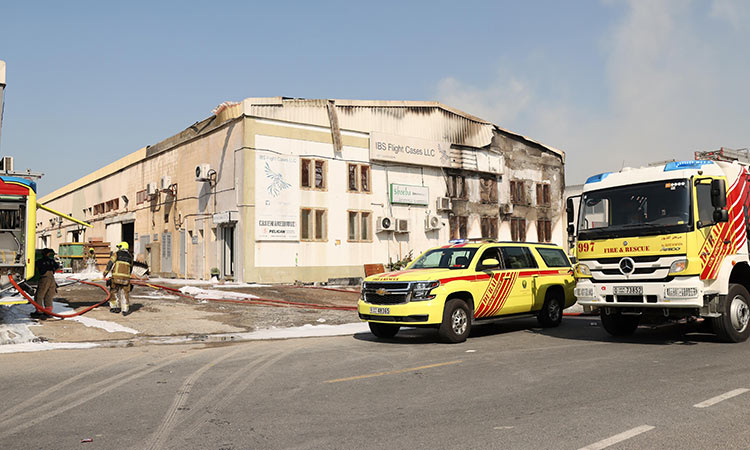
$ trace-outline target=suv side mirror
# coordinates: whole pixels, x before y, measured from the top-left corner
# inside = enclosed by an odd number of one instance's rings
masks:
[[[572,197],[568,197],[566,201],[566,206],[567,220],[568,228],[570,231],[570,229],[574,224],[574,206],[573,199]]]
[[[478,267],[478,270],[485,270],[493,268],[497,268],[500,266],[500,262],[497,259],[493,258],[488,258],[481,261]]]
[[[725,181],[722,179],[713,179],[711,182],[711,198],[712,206],[716,209],[720,209],[725,208],[727,204],[726,193]]]

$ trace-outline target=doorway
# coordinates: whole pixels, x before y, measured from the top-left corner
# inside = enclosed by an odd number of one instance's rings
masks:
[[[225,278],[234,278],[234,252],[235,244],[234,240],[235,236],[235,225],[221,226],[221,235],[223,243],[222,252],[222,276]]]
[[[122,223],[122,228],[121,235],[122,241],[128,243],[130,249],[134,250],[134,222],[129,222],[127,223]]]

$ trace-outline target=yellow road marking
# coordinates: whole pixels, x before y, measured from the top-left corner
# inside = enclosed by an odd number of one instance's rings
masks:
[[[335,379],[326,381],[326,383],[332,383],[357,380],[381,376],[397,374],[419,370],[432,368],[456,364],[462,363],[462,360],[455,360],[457,361],[452,361],[427,365],[416,367],[392,371],[382,372],[351,377],[345,378]]]

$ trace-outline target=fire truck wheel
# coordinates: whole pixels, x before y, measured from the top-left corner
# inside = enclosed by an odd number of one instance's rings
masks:
[[[713,328],[718,337],[723,341],[736,343],[746,341],[750,335],[750,295],[745,287],[739,284],[730,284],[727,296],[720,300],[719,309],[722,315],[712,319]]]
[[[438,331],[439,335],[444,342],[451,343],[457,343],[464,342],[467,338],[470,332],[471,326],[471,313],[466,303],[460,299],[454,298],[448,300],[445,305],[443,319]]]
[[[398,325],[369,322],[368,324],[372,334],[379,338],[392,338],[396,335],[400,328],[400,326]]]
[[[623,315],[618,312],[613,312],[607,314],[606,309],[602,309],[600,316],[603,328],[612,336],[620,337],[632,335],[639,325],[640,317],[638,316]]]
[[[546,328],[551,327],[557,327],[561,323],[563,315],[563,302],[557,293],[550,293],[542,306],[542,310],[538,313],[537,318],[538,322],[541,326]]]

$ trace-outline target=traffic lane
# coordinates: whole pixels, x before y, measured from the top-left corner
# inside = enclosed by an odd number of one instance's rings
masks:
[[[675,376],[673,367],[684,367],[688,372],[697,368],[674,365],[702,355],[694,349],[718,354],[711,365],[719,367],[737,355],[733,352],[723,355],[713,347],[726,345],[700,342],[687,346],[675,330],[647,332],[650,344],[609,342],[602,340],[565,339],[565,333],[552,337],[533,330],[496,333],[458,345],[442,345],[429,342],[422,333],[415,332],[416,346],[407,339],[382,343],[360,336],[356,343],[346,338],[324,339],[325,344],[310,348],[282,366],[284,373],[269,374],[276,384],[253,397],[255,414],[250,415],[247,404],[228,404],[225,417],[251,417],[253,434],[266,440],[251,442],[270,448],[379,448],[386,442],[399,447],[410,446],[496,448],[498,441],[511,448],[578,448],[641,425],[644,419],[666,428],[674,405],[693,405],[697,391],[685,396],[686,384],[696,381]],[[581,336],[581,328],[590,326],[585,320],[564,325],[572,336]],[[606,378],[611,385],[587,385],[596,378]],[[640,377],[661,380],[645,387]],[[716,386],[702,386],[712,394]],[[304,379],[293,376],[304,372]]]
[[[372,448],[391,442],[396,447],[410,446],[496,448],[500,442],[507,448],[579,448],[647,423],[657,428],[620,444],[645,446],[677,424],[696,430],[693,415],[681,416],[696,403],[736,388],[747,372],[747,345],[714,344],[703,335],[685,340],[681,333],[668,329],[638,331],[647,342],[618,343],[592,332],[591,319],[566,319],[561,327],[553,330],[531,329],[532,321],[480,331],[486,334],[457,345],[438,344],[421,330],[406,330],[404,339],[378,343],[367,335],[214,346],[163,346],[34,354],[33,364],[15,368],[53,386],[55,377],[100,364],[103,368],[67,386],[64,398],[58,390],[27,412],[43,421],[1,437],[0,442],[13,442],[9,448],[76,448],[83,437],[92,436],[101,448]],[[711,417],[720,421],[722,408],[744,400],[742,395],[715,405]],[[689,442],[709,445],[711,435],[695,434]],[[122,357],[121,368],[106,364]],[[116,375],[131,370],[120,384]],[[58,364],[62,370],[57,372],[46,364]],[[330,382],[364,375],[376,375],[343,381]],[[0,422],[0,432],[12,424]],[[134,352],[142,352],[131,360],[125,359]]]

